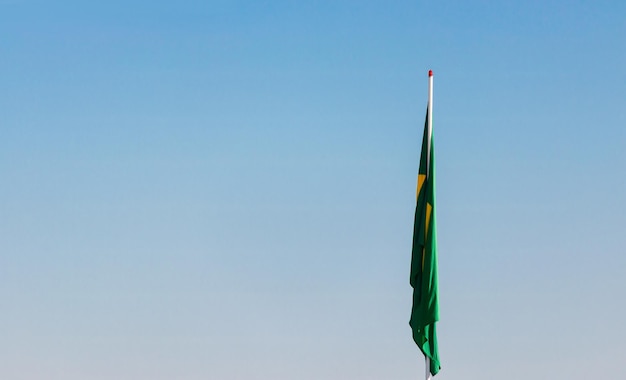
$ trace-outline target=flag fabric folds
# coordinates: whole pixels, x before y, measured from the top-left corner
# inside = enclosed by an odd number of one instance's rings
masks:
[[[438,373],[440,369],[436,329],[436,323],[439,319],[438,300],[437,258],[435,211],[435,165],[432,132],[428,133],[428,110],[427,112],[420,161],[417,190],[417,202],[415,214],[410,279],[410,283],[413,288],[413,303],[410,321],[414,340],[424,355],[430,359],[430,372],[433,376]]]

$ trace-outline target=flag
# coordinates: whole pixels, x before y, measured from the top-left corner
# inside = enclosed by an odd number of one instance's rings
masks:
[[[417,202],[415,215],[410,279],[410,283],[413,288],[413,303],[410,321],[414,340],[424,355],[430,359],[430,374],[435,375],[440,369],[436,330],[436,323],[439,319],[438,300],[437,257],[435,213],[435,164],[432,134],[428,130],[428,110],[427,112],[420,161],[417,190]]]

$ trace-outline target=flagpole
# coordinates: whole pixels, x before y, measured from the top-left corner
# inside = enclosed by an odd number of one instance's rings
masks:
[[[426,177],[428,180],[430,173],[429,174],[430,167],[431,150],[432,130],[432,116],[433,94],[433,71],[429,70],[428,74],[429,78],[428,83],[428,96],[427,113],[428,117],[427,122],[427,156]],[[430,380],[432,379],[430,371],[430,358],[427,356],[425,356],[425,379]]]
[[[430,174],[429,172],[430,166],[431,147],[432,129],[432,115],[433,93],[433,71],[429,69],[428,93],[428,97],[427,112],[428,118],[427,122],[428,126],[427,137],[427,167],[426,178],[428,178]]]

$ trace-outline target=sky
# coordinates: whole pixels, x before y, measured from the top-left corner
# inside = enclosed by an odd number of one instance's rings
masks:
[[[424,377],[424,359],[412,340],[408,322],[412,301],[409,274],[417,171],[427,98],[427,70],[434,70],[433,124],[437,159],[437,218],[440,301],[439,343],[442,369],[435,379],[625,379],[626,337],[626,49],[626,4],[622,1],[249,1],[66,1],[0,0],[0,378],[9,380],[148,379],[284,380],[415,379]]]

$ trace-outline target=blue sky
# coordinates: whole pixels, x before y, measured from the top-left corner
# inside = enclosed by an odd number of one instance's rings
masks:
[[[626,343],[626,256],[626,107],[626,4],[618,1],[460,1],[432,2],[410,1],[110,1],[104,2],[0,0],[0,326],[0,377],[4,379],[275,379],[414,379],[423,376],[423,358],[412,341],[408,321],[412,291],[408,284],[415,185],[426,101],[428,68],[435,70],[434,130],[437,155],[439,260],[441,301],[440,346],[443,367],[438,379],[623,378]]]

